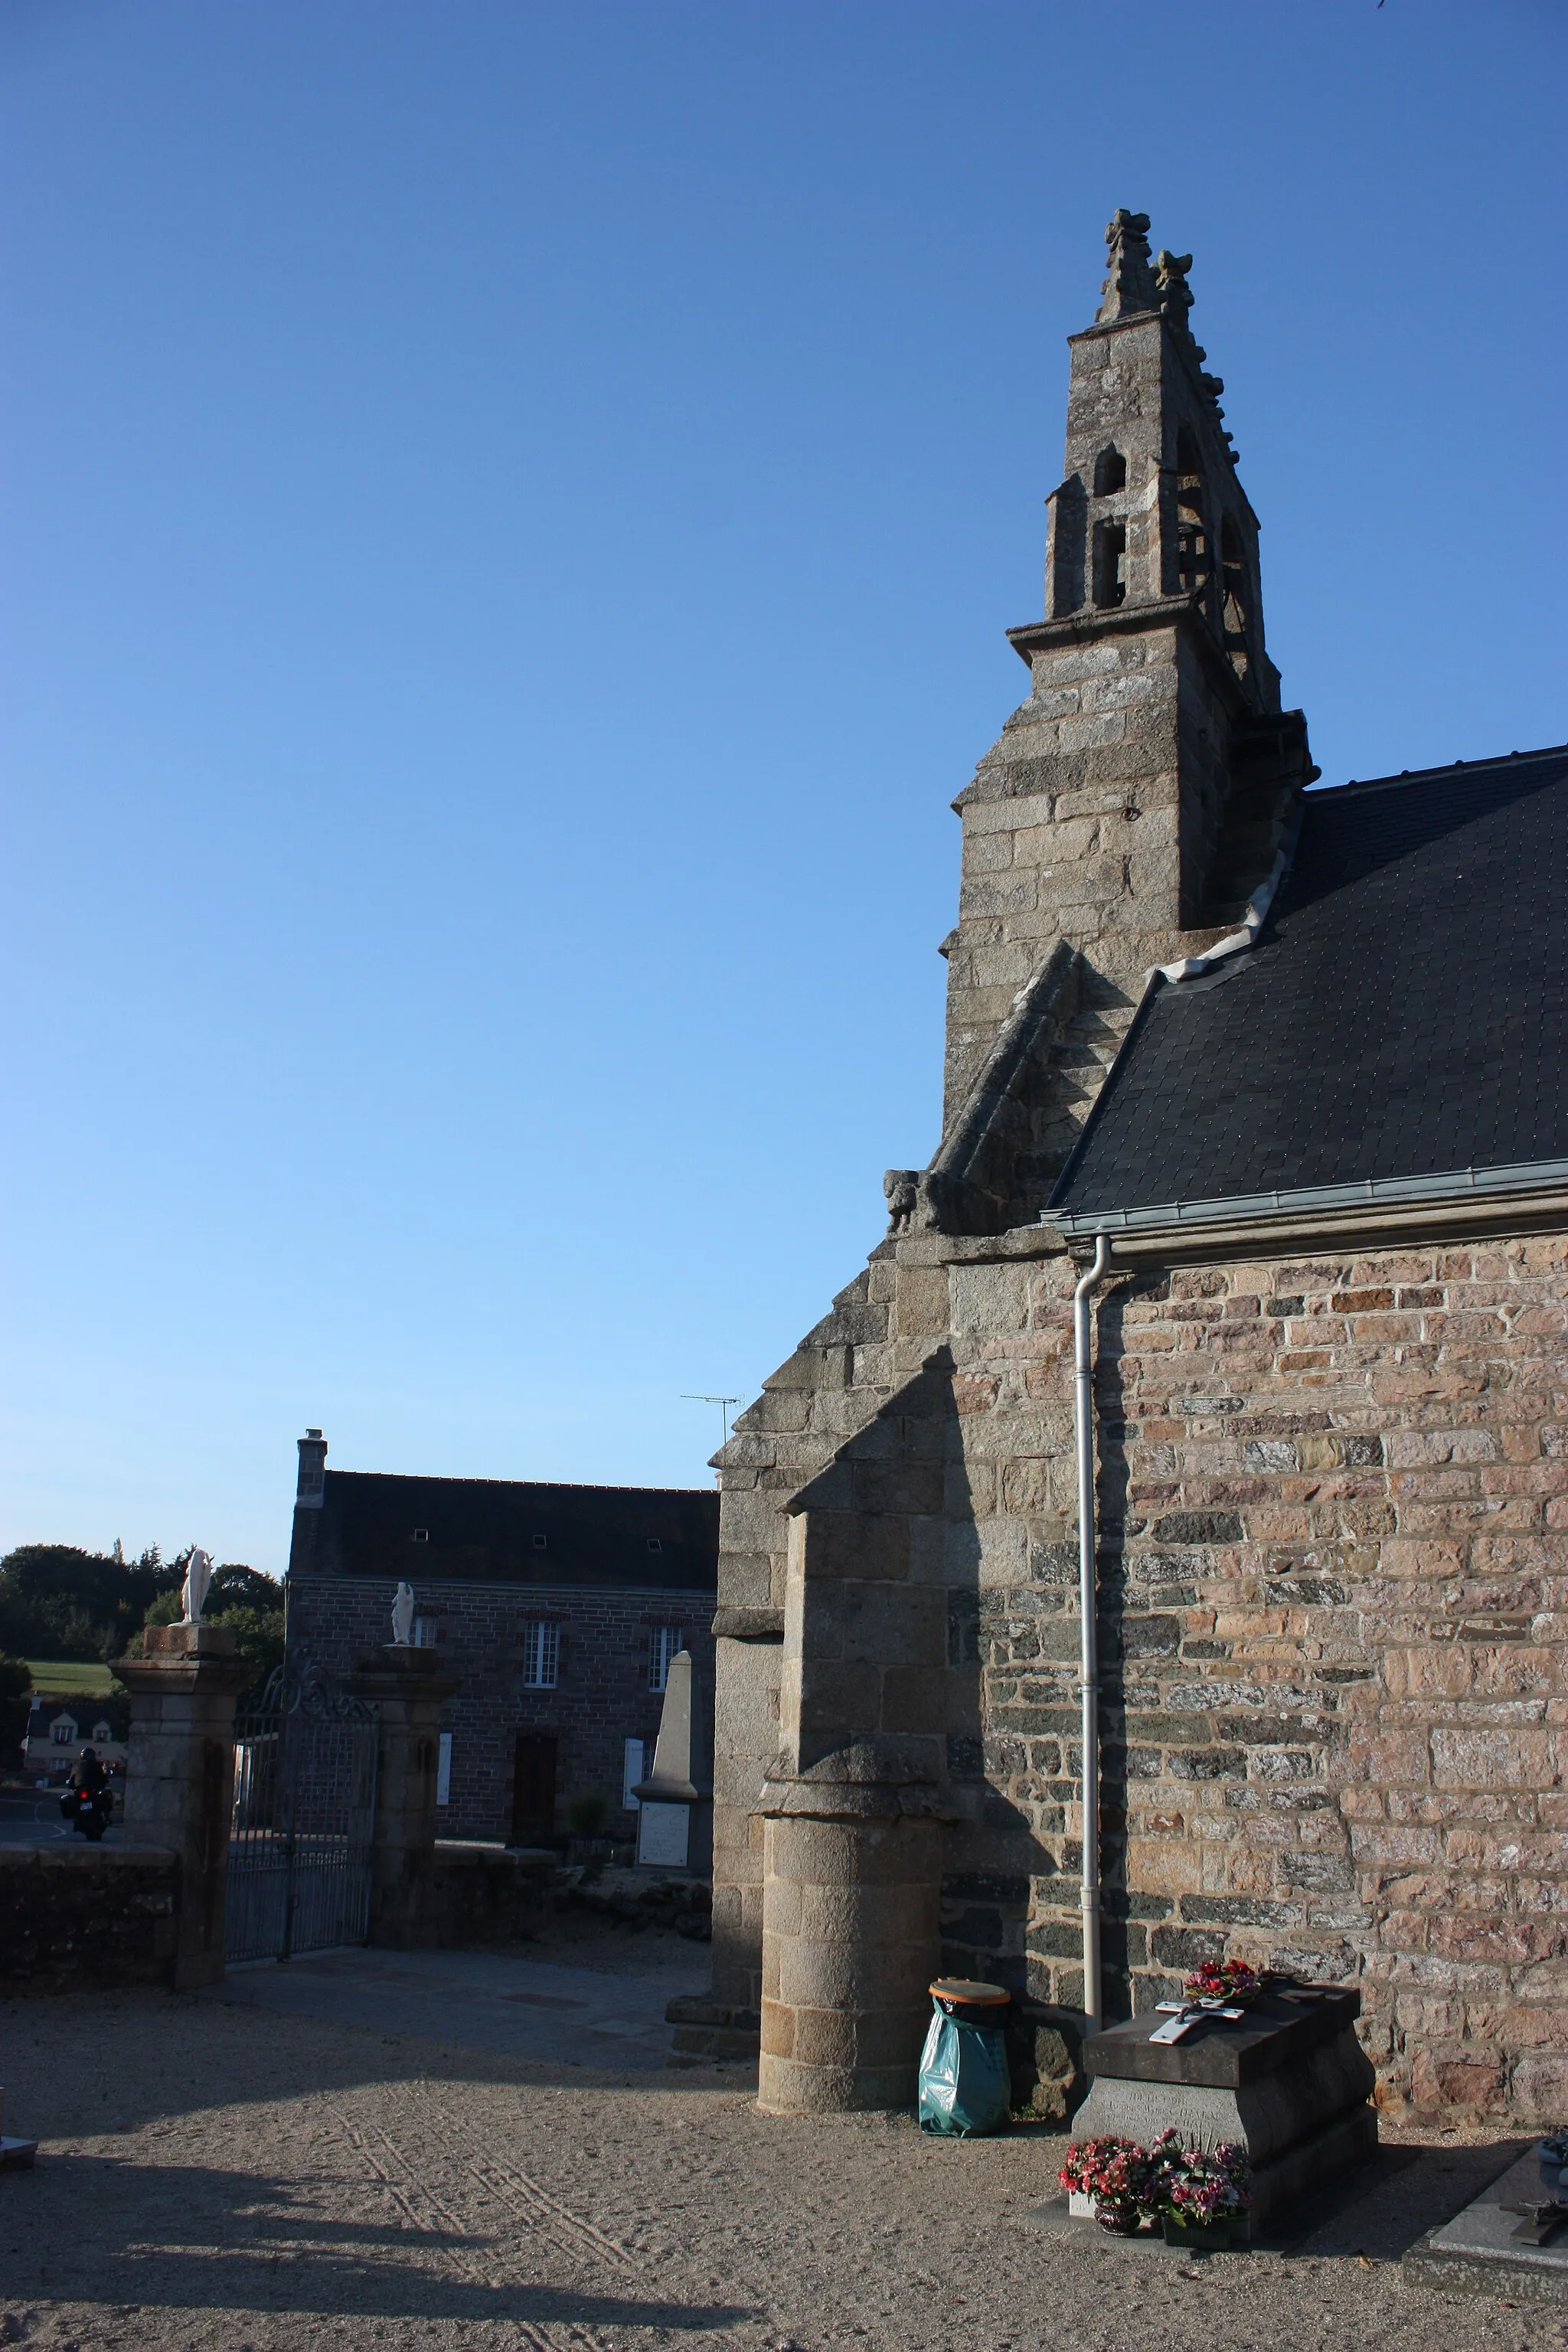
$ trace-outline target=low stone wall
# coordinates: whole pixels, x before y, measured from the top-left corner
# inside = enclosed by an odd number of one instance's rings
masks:
[[[437,1841],[431,1883],[431,1915],[424,1939],[430,1946],[453,1948],[511,1943],[528,1938],[546,1926],[553,1911],[552,1880],[559,1860],[550,1850],[509,1849],[487,1843]]]
[[[69,1991],[172,1984],[176,1937],[178,1864],[174,1854],[163,1849],[61,1845],[39,1849],[0,1848],[0,1986],[8,1991]]]

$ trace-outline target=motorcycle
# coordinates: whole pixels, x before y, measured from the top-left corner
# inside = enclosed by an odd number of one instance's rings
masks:
[[[101,1839],[113,1816],[114,1801],[111,1790],[106,1784],[92,1791],[72,1785],[60,1798],[61,1816],[76,1832],[95,1843]]]

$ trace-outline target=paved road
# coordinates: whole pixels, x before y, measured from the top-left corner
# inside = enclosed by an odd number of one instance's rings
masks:
[[[52,1845],[63,1840],[68,1843],[77,1836],[75,1831],[62,1820],[59,1811],[60,1790],[52,1790],[35,1794],[12,1791],[0,1792],[0,1847]],[[118,1843],[121,1835],[118,1821],[106,1833],[106,1843]]]
[[[664,2068],[672,2036],[663,2011],[674,1988],[666,1982],[484,1952],[446,1951],[403,1953],[353,1949],[237,1968],[205,1997],[376,2032],[416,2035],[452,2046],[547,2063],[603,2068]]]

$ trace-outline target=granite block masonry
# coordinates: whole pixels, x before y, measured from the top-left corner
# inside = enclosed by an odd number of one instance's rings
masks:
[[[1388,794],[1416,814],[1426,895],[1400,914],[1443,991],[1467,941],[1508,929],[1488,895],[1508,856],[1466,856],[1486,809],[1568,793],[1561,755],[1398,780],[1302,801],[1318,772],[1265,645],[1256,521],[1192,324],[1186,260],[1151,250],[1142,215],[1116,215],[1100,316],[1072,341],[1065,478],[1050,499],[1044,617],[1010,633],[1031,688],[954,803],[962,822],[960,919],[950,935],[943,1133],[928,1168],[889,1171],[889,1232],[738,1423],[722,1453],[715,1733],[714,2018],[763,2021],[764,2105],[805,2111],[911,2101],[924,2008],[913,1990],[941,1970],[1004,1983],[1038,2053],[1037,2105],[1061,2113],[1082,2095],[1081,1756],[1072,1288],[1103,1231],[1111,1260],[1091,1318],[1105,2013],[1146,2013],[1199,1961],[1226,1954],[1353,1988],[1381,2103],[1424,2115],[1557,2117],[1568,2110],[1568,1097],[1543,1043],[1568,1024],[1568,997],[1525,1027],[1482,992],[1464,1038],[1405,1081],[1408,1120],[1347,1117],[1325,1181],[1284,1094],[1251,1095],[1244,1051],[1213,1129],[1253,1138],[1268,1174],[1226,1200],[1096,1201],[1060,1226],[1054,1212],[1152,1036],[1158,992],[1220,1011],[1279,967],[1304,808],[1323,806],[1315,902],[1367,879],[1365,928],[1347,935],[1300,1052],[1323,1100],[1375,1095],[1388,946],[1374,904],[1406,870]],[[1550,1009],[1563,996],[1560,957],[1514,929],[1516,976]],[[1512,1099],[1535,1105],[1531,1154],[1487,1155]],[[1428,1158],[1401,1159],[1401,1132],[1426,1139]]]

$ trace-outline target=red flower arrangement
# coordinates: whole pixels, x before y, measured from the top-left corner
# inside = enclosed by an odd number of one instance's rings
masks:
[[[1100,2227],[1116,2234],[1131,2234],[1146,2223],[1166,2222],[1184,2230],[1207,2230],[1247,2212],[1251,2203],[1249,2159],[1241,2146],[1227,2143],[1211,2151],[1184,2147],[1173,2127],[1162,2135],[1152,2149],[1116,2136],[1100,2137],[1071,2147],[1058,2177],[1061,2188],[1091,2199]]]
[[[1258,1974],[1247,1963],[1235,1958],[1219,1962],[1206,1961],[1186,1977],[1184,1990],[1190,2000],[1221,2000],[1230,2006],[1244,2006],[1256,1999],[1261,1988]]]
[[[1089,2197],[1094,2201],[1096,2217],[1101,2227],[1115,2232],[1131,2234],[1144,2220],[1152,2159],[1150,2151],[1134,2142],[1114,2136],[1105,2136],[1073,2145],[1058,2174],[1059,2184],[1068,2190]]]

